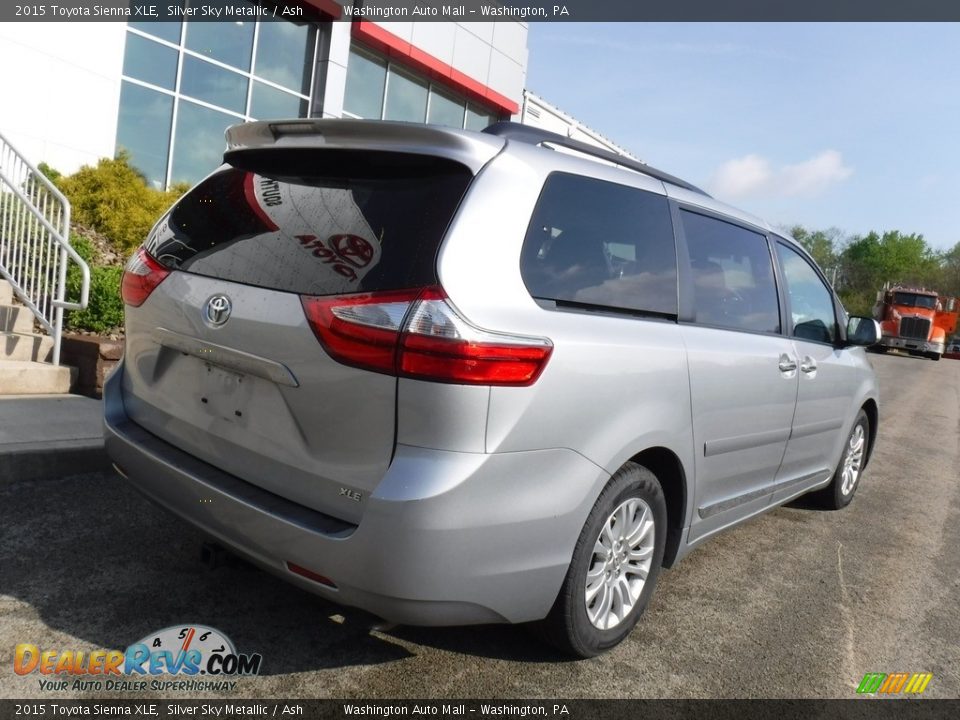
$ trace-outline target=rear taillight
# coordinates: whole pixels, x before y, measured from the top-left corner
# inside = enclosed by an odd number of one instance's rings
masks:
[[[403,291],[332,297],[303,296],[302,302],[311,327],[329,355],[341,363],[392,375],[447,383],[508,386],[528,386],[536,381],[549,359],[553,345],[548,339],[504,334],[482,330],[468,323],[454,308],[441,288],[431,287],[421,290]]]
[[[140,246],[126,265],[122,278],[121,293],[124,303],[138,308],[159,284],[169,275],[170,271],[149,255],[144,248]]]
[[[342,363],[389,374],[395,373],[397,343],[404,319],[412,303],[422,291],[414,290],[348,296],[328,297],[303,296],[302,300],[307,318],[314,332],[330,356]]]

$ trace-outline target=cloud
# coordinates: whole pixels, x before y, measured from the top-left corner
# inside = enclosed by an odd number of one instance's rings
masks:
[[[722,165],[714,175],[710,182],[711,188],[719,195],[740,198],[756,194],[770,184],[773,174],[768,161],[760,156],[752,154],[742,158],[730,160]]]
[[[734,199],[762,196],[777,197],[814,196],[851,176],[854,170],[845,165],[841,153],[834,150],[826,150],[800,163],[774,168],[766,158],[753,154],[731,160],[721,165],[710,180],[709,186],[716,196]]]

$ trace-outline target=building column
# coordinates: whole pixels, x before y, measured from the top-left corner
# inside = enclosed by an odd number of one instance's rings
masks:
[[[351,38],[351,22],[335,21],[326,23],[321,26],[315,73],[315,84],[310,117],[338,118],[342,116]]]

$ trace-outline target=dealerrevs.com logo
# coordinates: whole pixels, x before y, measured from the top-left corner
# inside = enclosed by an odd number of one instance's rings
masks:
[[[230,639],[218,630],[203,625],[182,625],[169,627],[145,637],[124,650],[99,650],[87,652],[67,649],[41,649],[36,644],[22,643],[15,647],[14,670],[17,675],[40,674],[40,689],[47,691],[65,690],[162,691],[233,690],[237,683],[233,678],[258,675],[263,657],[257,653],[239,653]]]

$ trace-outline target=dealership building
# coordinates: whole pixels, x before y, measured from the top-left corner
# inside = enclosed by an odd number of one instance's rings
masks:
[[[290,117],[363,118],[431,123],[478,130],[497,120],[516,119],[620,151],[615,145],[550,104],[525,91],[528,55],[526,22],[382,22],[344,18],[344,8],[332,0],[301,0],[303,15],[293,21],[152,22],[0,23],[0,63],[6,70],[0,84],[5,100],[0,107],[0,132],[33,163],[43,161],[66,173],[123,149],[155,188],[197,181],[220,163],[225,127],[245,120]]]

